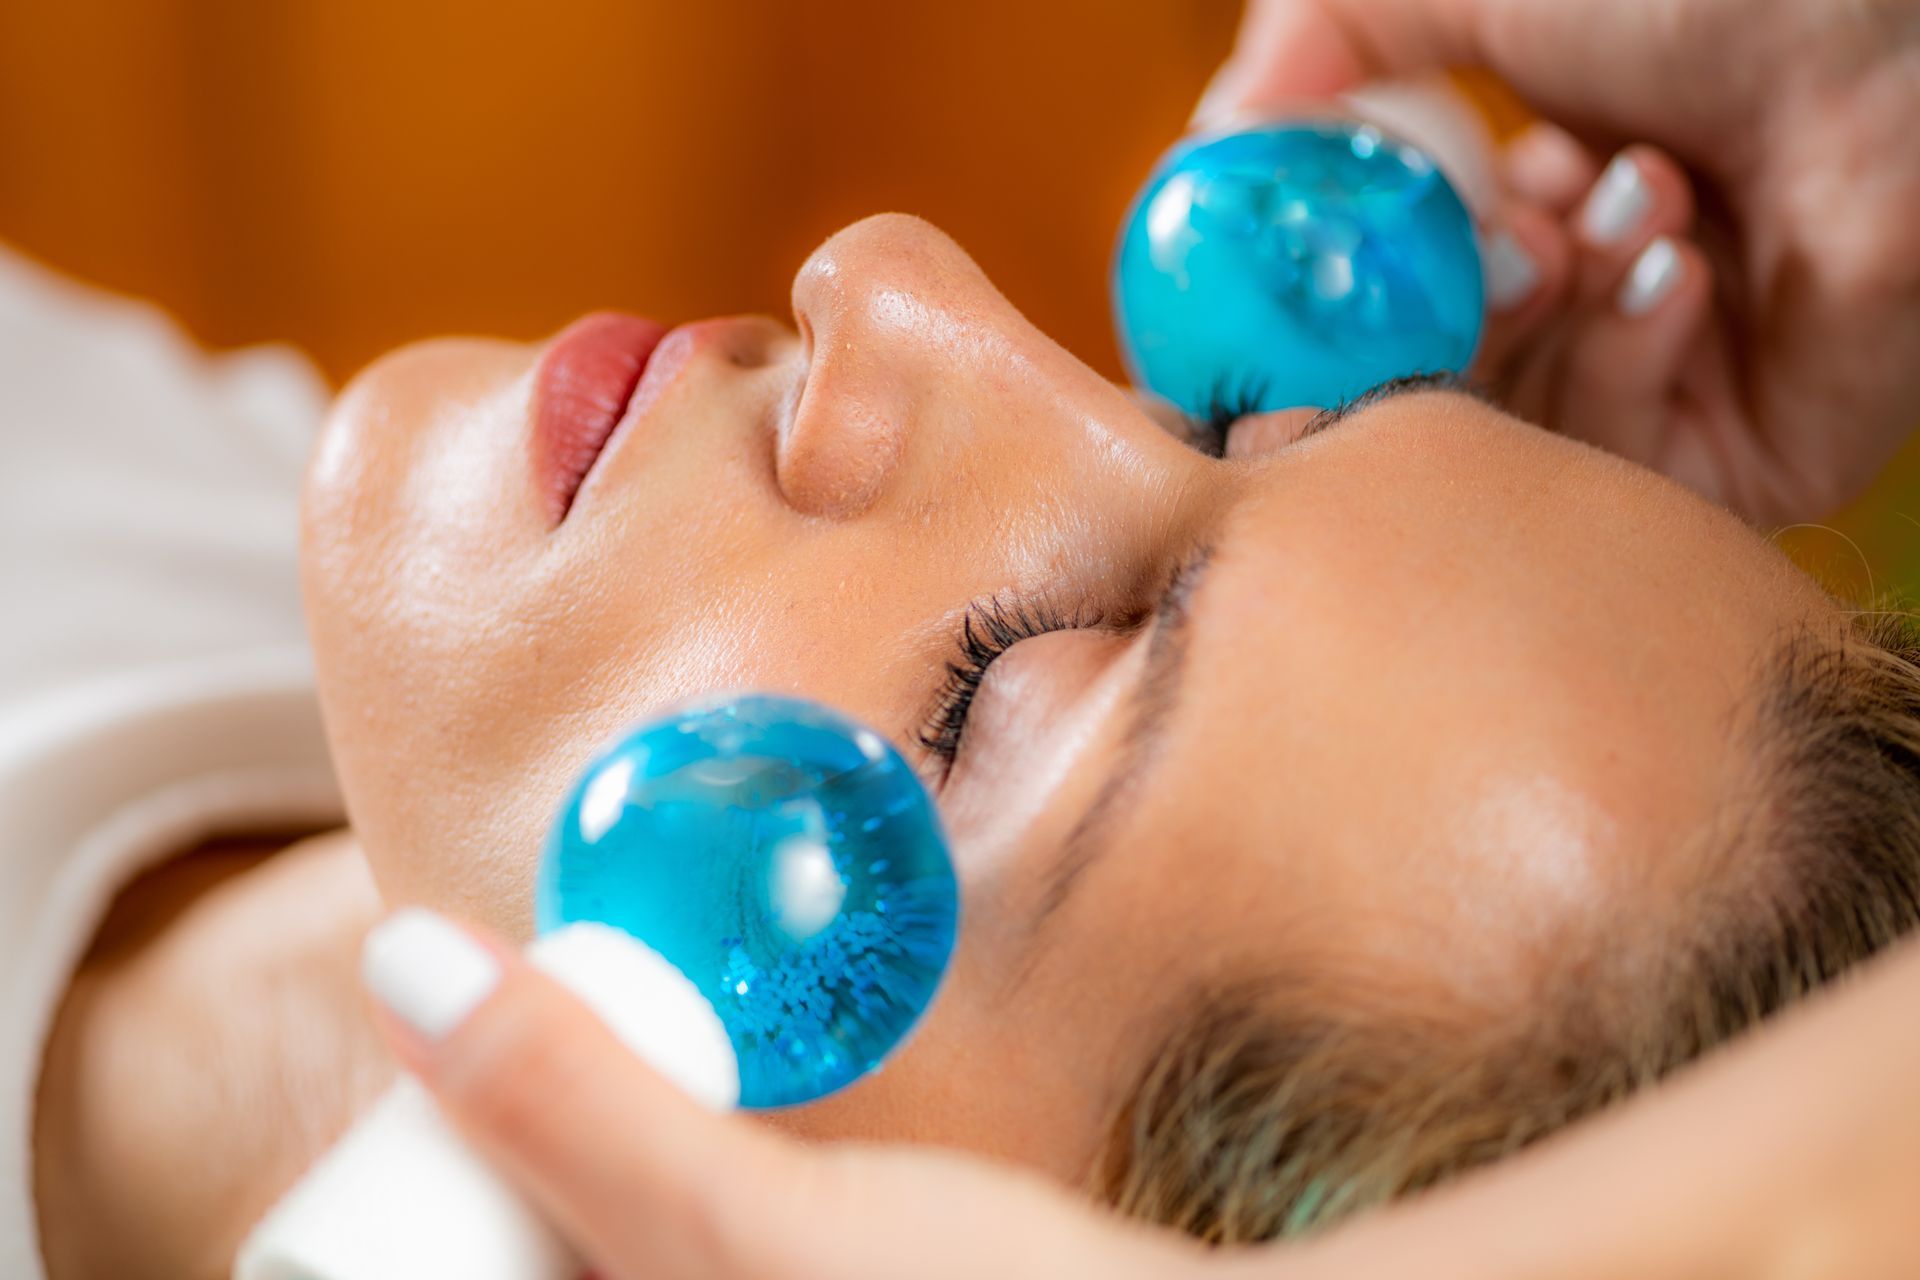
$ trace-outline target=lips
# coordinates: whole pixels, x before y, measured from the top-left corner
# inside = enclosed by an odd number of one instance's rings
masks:
[[[554,525],[564,520],[584,480],[623,417],[651,357],[668,330],[654,321],[623,313],[606,312],[589,315],[573,323],[554,340],[542,358],[535,373],[533,426],[530,444],[535,486]]]

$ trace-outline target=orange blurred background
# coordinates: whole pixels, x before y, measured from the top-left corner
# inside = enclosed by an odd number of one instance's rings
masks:
[[[1240,0],[972,0],[968,3],[560,0],[531,5],[443,0],[0,0],[0,238],[75,275],[162,302],[209,346],[284,339],[307,349],[336,382],[393,344],[448,331],[535,337],[596,306],[625,306],[670,321],[729,311],[785,312],[788,281],[808,250],[838,226],[883,208],[923,214],[955,236],[1030,318],[1100,370],[1119,373],[1106,311],[1105,269],[1117,220],[1156,155],[1171,141],[1230,42]],[[1826,531],[1797,537],[1795,548],[1844,590],[1864,587],[1856,543],[1879,577],[1920,584],[1920,527],[1908,513],[1920,491],[1920,456],[1913,449],[1873,496]]]
[[[625,306],[671,321],[741,309],[785,314],[789,280],[809,250],[839,226],[880,209],[921,213],[955,235],[1040,326],[1104,368],[1115,371],[1102,287],[1113,232],[1137,181],[1175,134],[1232,35],[1238,0],[973,0],[969,3],[575,0],[520,4],[411,0],[0,0],[0,236],[76,274],[161,300],[214,346],[281,337],[305,347],[336,380],[399,341],[455,330],[535,337],[596,306]]]

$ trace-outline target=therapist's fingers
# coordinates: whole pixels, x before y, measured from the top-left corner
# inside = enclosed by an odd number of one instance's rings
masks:
[[[1701,4],[1700,23],[1664,22],[1678,6],[1643,0],[1248,0],[1233,50],[1201,99],[1194,124],[1214,127],[1235,116],[1268,114],[1302,100],[1323,100],[1369,81],[1399,79],[1469,67],[1489,70],[1546,118],[1620,137],[1654,137],[1682,145],[1691,160],[1713,170],[1732,159],[1723,149],[1732,129],[1749,130],[1754,98],[1749,91],[1710,94],[1701,85],[1721,78],[1732,37],[1762,40],[1798,20],[1777,14],[1743,25],[1732,21],[1727,4]]]
[[[1364,56],[1346,28],[1322,5],[1311,0],[1255,0],[1247,6],[1232,53],[1213,78],[1195,110],[1192,123],[1201,128],[1217,126],[1238,115],[1268,111],[1295,101],[1322,99],[1355,87],[1369,78]]]
[[[734,1206],[767,1200],[775,1210],[784,1201],[771,1190],[796,1179],[789,1152],[756,1129],[712,1116],[641,1065],[585,1007],[506,948],[483,940],[440,917],[410,908],[381,925],[368,940],[365,975],[370,991],[393,1017],[382,1020],[399,1057],[436,1095],[450,1118],[586,1254],[618,1275],[627,1255],[644,1247],[646,1260],[663,1277],[708,1275],[720,1257],[751,1234],[733,1215]]]
[[[1496,284],[1505,271],[1502,242],[1489,235],[1485,248],[1489,309],[1487,336],[1473,370],[1478,382],[1496,388],[1509,409],[1657,468],[1668,415],[1650,410],[1671,400],[1707,315],[1711,280],[1704,256],[1685,238],[1696,216],[1690,181],[1676,161],[1661,149],[1639,144],[1620,152],[1557,217],[1543,206],[1509,199],[1507,212],[1526,233],[1533,255],[1552,265],[1540,295],[1504,311]],[[1582,167],[1568,162],[1564,179]]]
[[[1572,217],[1573,232],[1580,249],[1576,289],[1577,299],[1593,304],[1617,294],[1649,246],[1659,239],[1685,237],[1694,225],[1695,205],[1691,183],[1682,167],[1662,148],[1636,144],[1616,154],[1597,178]]]
[[[368,985],[392,1014],[386,1024],[402,1062],[432,1090],[453,1122],[609,1278],[748,1280],[817,1276],[848,1280],[995,1276],[999,1280],[1079,1274],[1181,1280],[1202,1270],[1208,1255],[1101,1219],[1038,1178],[962,1157],[912,1150],[802,1146],[735,1116],[711,1114],[671,1087],[629,1051],[572,995],[509,951],[426,912],[410,911],[414,956],[368,965]]]
[[[1709,259],[1685,236],[1695,216],[1691,190],[1683,170],[1660,149],[1636,145],[1617,156],[1560,224],[1572,254],[1566,295],[1550,316],[1542,312],[1504,330],[1515,335],[1506,363],[1474,370],[1482,381],[1497,388],[1510,410],[1659,470],[1688,470],[1672,453],[1677,410],[1702,389],[1687,382],[1701,370],[1701,345],[1710,316],[1713,282]]]
[[[1570,333],[1555,425],[1564,432],[1656,469],[1665,469],[1685,373],[1697,355],[1712,302],[1711,270],[1705,255],[1695,246],[1677,237],[1661,236],[1648,243],[1612,291],[1575,322]]]
[[[1470,372],[1476,383],[1499,385],[1511,360],[1528,345],[1544,323],[1561,311],[1574,274],[1575,249],[1563,221],[1532,205],[1509,201],[1482,235],[1482,255],[1485,278],[1487,316],[1480,346]]]
[[[1249,0],[1232,54],[1209,86],[1193,116],[1196,127],[1213,127],[1237,115],[1268,112],[1302,100],[1324,99],[1369,80],[1482,62],[1477,41],[1479,4],[1469,0]]]
[[[1541,120],[1525,127],[1507,141],[1501,149],[1499,161],[1500,176],[1505,188],[1516,198],[1537,206],[1554,215],[1567,216],[1580,204],[1599,176],[1602,168],[1592,149],[1558,126]]]

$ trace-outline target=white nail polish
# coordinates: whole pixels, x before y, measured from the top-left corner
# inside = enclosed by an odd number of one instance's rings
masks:
[[[572,1246],[462,1138],[420,1081],[404,1075],[286,1192],[239,1246],[231,1280],[413,1280],[417,1277],[454,1277],[458,1280],[572,1280],[586,1273]],[[740,1098],[739,1059],[716,1007],[691,980],[651,948],[613,926],[577,921],[546,933],[526,948],[527,961],[577,995],[619,1040],[672,1083],[714,1111],[733,1111]],[[490,954],[431,912],[402,911],[371,934],[367,953],[368,982],[400,1012],[413,996],[392,997],[388,974],[402,974],[402,992],[420,975],[440,972],[430,991],[467,993],[433,1008],[472,1009],[494,985],[497,972]],[[430,1011],[426,1024],[442,1026],[442,1015]],[[414,1026],[423,1023],[418,1014],[402,1013]]]
[[[1633,160],[1624,154],[1615,157],[1594,187],[1582,212],[1581,224],[1584,237],[1596,244],[1615,244],[1627,238],[1638,228],[1652,205],[1652,192]]]
[[[396,912],[369,932],[362,949],[362,979],[372,995],[427,1041],[440,1041],[458,1027],[488,997],[502,976],[495,957],[465,932],[431,911],[411,906]]]
[[[1504,230],[1498,230],[1487,237],[1483,256],[1488,305],[1495,311],[1505,311],[1515,308],[1533,294],[1539,283],[1539,272],[1532,259],[1514,236]]]
[[[1684,262],[1673,239],[1661,236],[1649,244],[1636,260],[1620,290],[1617,301],[1620,312],[1629,317],[1640,317],[1652,312],[1673,293],[1684,273]]]

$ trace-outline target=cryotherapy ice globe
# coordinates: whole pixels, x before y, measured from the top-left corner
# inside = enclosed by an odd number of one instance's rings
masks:
[[[1483,272],[1471,216],[1456,191],[1425,154],[1363,123],[1318,121],[1279,124],[1185,140],[1164,157],[1126,217],[1113,270],[1113,304],[1121,348],[1136,382],[1197,417],[1218,404],[1249,400],[1261,410],[1303,406],[1332,407],[1394,376],[1464,371],[1475,353],[1483,322]]]
[[[935,994],[955,940],[959,908],[957,887],[939,814],[910,766],[881,735],[819,705],[792,698],[752,694],[698,706],[638,727],[590,765],[569,795],[550,833],[536,884],[536,926],[543,933],[583,919],[618,926],[653,948],[690,979],[716,1009],[739,1058],[742,1106],[762,1108],[802,1103],[831,1093],[875,1068],[907,1033]]]

